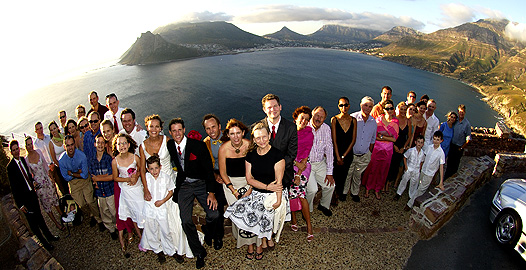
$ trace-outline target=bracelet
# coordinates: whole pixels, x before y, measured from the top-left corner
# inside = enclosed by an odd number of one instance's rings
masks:
[[[234,195],[238,192],[237,191],[235,188],[233,193],[232,191],[233,196]]]
[[[342,154],[341,159],[344,159],[346,157],[343,155]]]
[[[230,182],[231,183],[226,184],[226,188],[227,187],[234,185]]]

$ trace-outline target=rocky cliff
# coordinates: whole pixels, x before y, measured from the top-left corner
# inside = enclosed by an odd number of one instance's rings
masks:
[[[158,34],[153,35],[150,31],[142,34],[130,48],[123,54],[119,63],[129,65],[149,64],[162,62],[170,60],[185,59],[200,56],[200,54],[196,49],[188,48],[174,44],[168,42]]]

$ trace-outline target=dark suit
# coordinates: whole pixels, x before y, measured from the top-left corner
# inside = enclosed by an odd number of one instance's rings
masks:
[[[219,215],[217,210],[209,209],[207,202],[208,192],[215,192],[214,184],[215,179],[210,155],[205,143],[194,139],[186,138],[187,142],[184,151],[184,169],[181,165],[177,148],[174,140],[172,139],[167,142],[167,147],[170,153],[172,165],[177,168],[176,188],[172,199],[179,204],[181,221],[183,229],[186,235],[191,249],[194,256],[204,255],[206,252],[198,239],[197,230],[192,219],[193,206],[194,198],[196,198],[206,212],[206,218],[207,228],[211,228],[211,232],[213,239],[218,239],[216,226],[223,226],[217,222]],[[191,183],[184,181],[189,178],[198,180]]]
[[[280,150],[284,154],[285,160],[285,165],[286,165],[283,179],[282,184],[284,188],[288,188],[292,183],[294,176],[294,161],[296,158],[298,149],[297,128],[295,124],[289,121],[282,116],[274,140],[270,134],[270,145]],[[268,128],[267,118],[263,118],[260,122],[264,123]]]
[[[23,157],[20,157],[21,163],[25,169],[29,181],[26,182],[26,180],[19,167],[16,161],[12,158],[7,167],[9,181],[10,181],[11,190],[16,204],[18,208],[25,206],[27,210],[25,214],[26,218],[31,229],[44,246],[49,245],[49,244],[42,234],[43,234],[48,238],[53,237],[47,226],[41,213],[39,201],[33,185],[34,180],[30,172],[29,167]],[[29,182],[31,190],[27,187]]]

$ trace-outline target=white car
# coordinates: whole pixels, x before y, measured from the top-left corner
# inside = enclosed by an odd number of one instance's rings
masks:
[[[509,179],[503,182],[493,199],[490,215],[490,220],[494,226],[496,239],[501,245],[512,247],[526,260],[526,226],[524,226],[524,221],[526,221],[526,179]]]

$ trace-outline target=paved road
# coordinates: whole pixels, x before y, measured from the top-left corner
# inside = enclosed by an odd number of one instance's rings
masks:
[[[412,252],[405,269],[439,269],[443,270],[448,269],[526,269],[526,262],[514,250],[501,247],[493,238],[493,228],[489,220],[489,213],[493,196],[500,185],[505,179],[524,177],[524,174],[511,174],[499,179],[493,179],[474,193],[463,208],[430,240],[421,240],[413,247]]]

